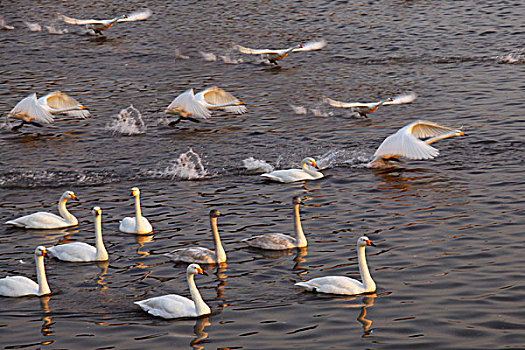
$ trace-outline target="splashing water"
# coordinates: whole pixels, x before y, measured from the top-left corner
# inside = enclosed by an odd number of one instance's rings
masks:
[[[14,30],[15,28],[16,27],[7,24],[3,17],[0,17],[0,29],[5,30]]]
[[[239,64],[244,62],[245,61],[241,58],[236,59],[231,57],[227,55],[222,55],[220,56],[219,56],[223,61],[226,64]]]
[[[306,115],[307,113],[307,108],[302,106],[289,105],[293,110],[295,114],[302,115]]]
[[[180,50],[181,49],[175,48],[174,52],[175,56],[175,59],[186,60],[188,60],[190,57],[186,55],[183,55]]]
[[[161,178],[170,177],[173,179],[178,178],[189,180],[205,178],[204,177],[209,174],[202,163],[202,158],[190,148],[188,152],[182,153],[176,160],[172,161],[172,164],[163,170],[157,171],[150,171],[149,174],[155,177],[163,177]]]
[[[330,150],[321,156],[317,159],[317,164],[320,169],[332,168],[336,166],[341,164],[350,165],[357,165],[365,163],[370,161],[370,154],[364,151],[358,150],[341,150],[333,149],[335,150]]]
[[[521,64],[525,63],[525,51],[524,49],[520,49],[520,50],[513,52],[503,56],[496,56],[496,60],[498,63],[505,64]]]
[[[68,33],[68,30],[66,29],[59,29],[53,26],[44,26],[48,32],[49,34],[60,35],[67,33]]]
[[[266,161],[262,160],[258,160],[252,157],[242,160],[243,164],[243,165],[246,169],[246,173],[249,174],[257,174],[270,172],[274,170],[274,167],[267,163]]]
[[[125,135],[131,135],[144,134],[146,131],[147,127],[146,127],[141,114],[132,104],[127,108],[121,110],[119,114],[115,116],[111,122],[106,126],[106,130],[110,130],[115,134],[117,133]]]
[[[202,55],[202,56],[205,61],[212,62],[216,61],[217,59],[216,55],[210,52],[209,53],[201,51],[198,52]]]
[[[28,28],[31,32],[40,32],[42,29],[41,25],[37,23],[35,23],[24,21],[24,23]]]

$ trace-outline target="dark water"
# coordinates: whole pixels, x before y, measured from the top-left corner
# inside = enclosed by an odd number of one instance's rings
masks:
[[[81,222],[78,227],[53,231],[28,231],[6,227],[0,229],[0,275],[17,274],[35,278],[33,252],[36,245],[53,245],[67,240],[93,242],[91,208],[98,204],[103,210],[104,237],[110,256],[109,264],[75,264],[46,260],[51,297],[0,298],[0,343],[3,348],[52,348],[340,349],[356,348],[409,349],[525,348],[523,266],[524,197],[523,162],[525,54],[523,44],[525,7],[521,1],[467,1],[289,2],[127,1],[102,3],[39,1],[12,1],[0,3],[0,16],[16,29],[0,31],[0,110],[3,116],[25,95],[62,90],[86,104],[94,116],[84,120],[58,116],[53,126],[38,129],[30,126],[17,133],[0,129],[0,222],[39,210],[54,211],[61,192],[73,189],[82,202],[68,206]],[[197,284],[214,313],[202,319],[169,321],[153,318],[139,310],[132,301],[169,293],[188,295],[184,267],[167,261],[161,254],[188,245],[213,246],[207,215],[210,209],[220,209],[219,227],[228,256],[228,265],[208,268],[209,277],[197,277]],[[465,130],[469,136],[436,143],[441,155],[432,161],[408,161],[394,172],[376,171],[362,168],[385,137],[418,118]],[[213,85],[224,87],[246,103],[250,112],[241,116],[215,113],[210,123],[182,123],[173,129],[165,125],[164,109],[176,95],[191,87],[199,89]],[[375,295],[346,297],[307,294],[294,287],[296,281],[335,273],[359,278],[355,249],[356,239],[366,233],[379,247],[367,249],[369,265],[379,289]],[[240,239],[264,232],[293,233],[291,198],[297,194],[306,200],[301,214],[309,245],[306,251],[267,253],[245,249]],[[246,172],[241,161],[251,156],[279,168],[296,167],[304,156],[314,156],[325,168],[326,179],[307,183],[269,184]],[[103,39],[82,35],[83,29],[56,21],[55,12],[81,18],[108,17],[148,6],[154,13],[148,21],[116,24]],[[321,51],[293,53],[281,62],[281,68],[272,68],[231,50],[232,41],[250,47],[285,47],[323,37],[329,44]],[[411,105],[385,106],[363,120],[322,103],[322,95],[342,100],[373,101],[409,91],[417,92],[419,98]],[[118,220],[134,213],[128,189],[141,187],[143,211],[155,227],[153,236],[139,237],[118,232]],[[145,126],[136,128],[116,122],[116,115],[131,104],[141,112]],[[31,32],[23,21],[41,24],[41,32]],[[199,51],[216,54],[216,61],[206,61]],[[51,34],[45,26],[52,26],[55,32],[67,29],[67,34]],[[291,106],[306,108],[306,114],[297,114]],[[176,59],[175,49],[190,59]],[[222,56],[238,64],[226,64]]]

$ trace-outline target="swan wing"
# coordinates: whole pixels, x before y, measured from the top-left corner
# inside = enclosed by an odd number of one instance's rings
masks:
[[[34,93],[18,102],[8,115],[8,117],[12,117],[28,121],[34,120],[38,122],[47,123],[53,123],[53,116],[45,109],[40,106],[37,99],[36,93]]]
[[[364,293],[365,291],[364,285],[360,282],[354,279],[342,276],[327,276],[325,277],[315,278],[308,281],[295,283],[295,285],[300,287],[308,291],[332,294],[353,295]]]
[[[344,102],[332,99],[325,97],[324,100],[332,106],[336,107],[349,108],[367,108],[371,106],[371,104],[362,103],[358,102]]]
[[[253,49],[241,46],[242,45],[235,44],[234,47],[235,48],[242,53],[249,54],[259,55],[260,54],[282,54],[287,49]]]
[[[112,21],[110,20],[105,20],[87,19],[85,20],[72,18],[64,15],[62,14],[58,14],[58,17],[61,19],[65,22],[71,24],[83,25],[92,24],[100,24],[105,25],[108,21]]]
[[[452,129],[429,121],[419,120],[408,125],[404,128],[402,130],[406,128],[406,131],[413,135],[414,137],[419,138],[424,138],[438,136],[455,131]]]
[[[277,250],[290,249],[295,248],[297,244],[296,239],[290,236],[284,234],[276,233],[267,234],[256,236],[248,238],[241,240],[248,245],[252,247],[263,249],[272,250]]]
[[[410,134],[405,133],[401,130],[396,133],[387,137],[381,144],[374,154],[374,156],[384,157],[391,156],[400,156],[415,160],[422,159],[431,159],[435,157],[439,154],[438,150]]]
[[[165,111],[182,109],[188,113],[195,116],[201,117],[205,119],[209,118],[211,115],[210,111],[201,103],[196,99],[194,93],[193,89],[189,89],[175,98],[170,104]]]
[[[135,21],[141,20],[144,20],[148,18],[152,15],[152,11],[148,9],[144,9],[146,10],[139,10],[127,15],[126,14],[126,18],[120,18],[116,21],[118,22]]]
[[[133,302],[137,305],[150,314],[156,316],[168,319],[186,317],[198,317],[195,304],[192,300],[182,296],[173,294],[163,296],[155,297],[144,300]]]
[[[119,229],[121,232],[130,233],[136,233],[136,217],[125,217],[124,219],[120,221]]]
[[[78,107],[83,107],[77,100],[64,93],[60,91],[56,91],[51,93],[50,93],[45,96],[38,99],[38,102],[56,110]],[[90,112],[84,109],[82,110],[73,110],[65,112],[68,115],[83,118],[90,116]]]
[[[226,111],[238,114],[242,114],[246,112],[247,108],[234,96],[230,93],[218,87],[215,86],[198,93],[195,97],[199,100],[203,99],[205,103],[212,105],[216,105],[233,104],[230,106],[223,106],[217,107]]]
[[[300,47],[302,48],[296,48],[292,50],[294,51],[304,51],[319,50],[323,48],[327,45],[327,42],[324,40],[320,40],[322,41],[312,41],[308,42]]]
[[[44,212],[36,212],[38,213],[29,214],[13,220],[7,221],[6,224],[10,224],[18,227],[22,227],[30,229],[53,229],[66,227],[74,225],[68,223],[61,217],[52,213]]]
[[[9,276],[0,280],[0,296],[16,297],[28,295],[38,295],[39,287],[37,283],[30,279],[26,277],[22,276]]]
[[[74,262],[86,262],[95,261],[96,255],[96,248],[90,245],[83,242],[73,242],[71,243],[63,244],[47,248],[49,255],[63,261]]]
[[[408,93],[410,94],[406,94],[395,96],[397,97],[392,98],[392,101],[387,101],[383,103],[384,105],[403,104],[410,103],[414,101],[416,99],[417,95],[414,93]]]
[[[216,263],[216,256],[215,252],[207,248],[201,247],[191,247],[185,248],[177,249],[169,253],[164,254],[175,262],[199,263],[206,264],[211,264]]]

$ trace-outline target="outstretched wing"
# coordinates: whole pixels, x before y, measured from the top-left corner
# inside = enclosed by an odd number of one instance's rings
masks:
[[[347,108],[364,107],[369,107],[369,104],[357,102],[344,102],[335,100],[325,97],[324,100],[332,106],[337,107]]]
[[[406,127],[413,136],[417,138],[424,138],[437,136],[449,133],[454,130],[453,129],[443,126],[437,124],[429,121],[419,120],[412,123],[407,126]]]
[[[393,98],[392,101],[388,101],[383,103],[385,105],[400,104],[404,104],[413,102],[416,98],[418,96],[414,93],[411,93],[407,94],[399,95]]]
[[[204,99],[207,103],[217,105],[229,103],[241,103],[236,97],[222,89],[214,86],[205,90],[201,93]],[[226,111],[238,114],[244,114],[247,110],[246,106],[239,104],[241,105],[236,105],[221,107]]]
[[[241,46],[242,45],[235,44],[234,47],[235,48],[242,53],[248,54],[252,54],[256,55],[261,54],[278,54],[283,50],[265,49],[253,49]]]
[[[296,48],[292,50],[294,51],[305,51],[318,50],[324,48],[327,44],[328,43],[324,40],[320,40],[322,41],[312,41],[308,42],[300,47],[302,48]]]
[[[71,24],[83,25],[90,24],[103,24],[107,21],[105,20],[87,19],[85,20],[72,18],[61,14],[57,14],[59,15],[57,16],[65,22]]]
[[[53,123],[53,116],[46,110],[38,104],[36,93],[33,93],[16,104],[14,108],[9,112],[8,117],[16,117],[16,115],[25,116],[27,117],[27,120],[34,120],[38,122],[47,123]],[[19,119],[26,120],[26,118],[17,118]]]
[[[189,89],[175,98],[166,109],[167,111],[172,109],[175,110],[181,108],[188,113],[194,116],[198,116],[206,119],[210,117],[211,115],[210,111],[199,102],[195,97],[193,89]]]
[[[57,91],[50,93],[43,97],[39,99],[44,101],[47,105],[53,109],[62,109],[74,107],[78,106],[82,106],[77,100],[64,93],[60,91]],[[68,115],[78,117],[85,118],[91,115],[88,110],[72,110],[71,111],[63,112]]]
[[[146,10],[142,10],[136,11],[128,15],[126,15],[126,18],[121,18],[116,21],[118,22],[133,21],[144,20],[148,18],[152,15],[152,11],[148,9],[144,9]]]
[[[417,160],[420,159],[431,159],[435,157],[439,154],[438,150],[410,134],[398,131],[398,132],[387,137],[378,148],[374,154],[374,156],[383,157],[387,157],[389,156],[394,157],[399,156]]]

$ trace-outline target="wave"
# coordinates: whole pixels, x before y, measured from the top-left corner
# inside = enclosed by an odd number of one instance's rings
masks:
[[[209,175],[202,162],[201,157],[190,148],[188,152],[183,153],[176,159],[172,161],[170,165],[160,170],[149,171],[148,174],[155,178],[169,178],[173,179],[178,178],[188,180],[202,179]]]

